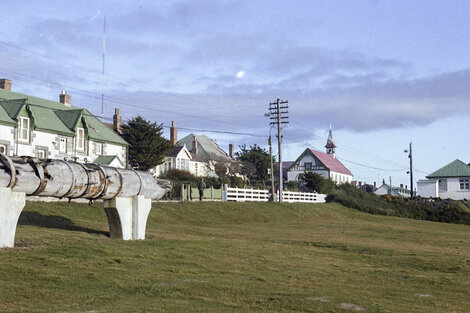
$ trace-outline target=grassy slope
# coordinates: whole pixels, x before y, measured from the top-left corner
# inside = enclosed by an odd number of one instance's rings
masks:
[[[155,206],[149,219],[147,234],[149,240],[129,242],[108,239],[104,234],[108,229],[105,215],[100,205],[28,203],[17,231],[17,248],[0,250],[0,312],[83,312],[95,310],[102,312],[353,312],[354,307],[340,308],[346,303],[365,308],[367,312],[470,312],[470,227],[372,215],[344,208],[338,204],[308,205],[220,203],[161,203]]]

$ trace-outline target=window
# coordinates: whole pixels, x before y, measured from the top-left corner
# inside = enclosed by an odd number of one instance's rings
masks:
[[[84,151],[85,146],[84,141],[85,141],[84,134],[84,129],[82,128],[77,128],[76,139],[76,149],[79,150]]]
[[[59,153],[66,153],[66,138],[60,137],[59,140]]]
[[[102,155],[103,150],[102,147],[103,149],[103,144],[101,143],[96,143],[96,150],[95,148],[96,155]]]
[[[7,152],[7,146],[4,144],[0,144],[0,152],[1,154],[5,154],[6,156]]]
[[[312,163],[310,162],[308,163],[304,163],[305,167],[305,170],[311,170],[312,168]]]
[[[464,179],[459,179],[460,189],[461,190],[470,190],[470,179],[468,178]]]
[[[29,142],[29,131],[30,127],[29,122],[29,118],[24,117],[20,117],[19,119],[18,134],[18,138],[19,140]]]
[[[439,192],[446,192],[447,190],[447,179],[439,179],[438,184]]]
[[[195,166],[195,175],[196,177],[199,176],[198,169],[198,164],[196,161]]]
[[[37,151],[37,155],[38,159],[42,160],[46,159],[46,150],[42,149],[38,149]]]

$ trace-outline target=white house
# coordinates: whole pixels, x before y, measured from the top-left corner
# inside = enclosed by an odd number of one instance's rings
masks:
[[[412,196],[411,195],[411,190],[407,188],[404,188],[401,184],[400,187],[396,186],[392,186],[390,189],[390,185],[389,185],[384,182],[381,186],[377,188],[374,193],[378,195],[385,195],[389,194],[393,196],[408,197]]]
[[[331,127],[330,128],[327,144],[325,145],[326,153],[309,148],[307,148],[287,170],[287,181],[299,181],[305,171],[311,171],[322,175],[326,178],[329,178],[338,184],[345,183],[351,183],[353,176],[351,172],[336,158],[335,151],[336,146],[333,139]]]
[[[178,141],[176,124],[173,120],[170,129],[170,141],[175,147],[171,153],[165,157],[164,162],[151,170],[155,176],[159,176],[165,173],[170,169],[174,169],[185,170],[198,177],[204,177],[209,176],[216,177],[215,170],[215,164],[221,162],[225,164],[229,164],[234,162],[233,155],[234,150],[232,144],[229,145],[229,154],[222,150],[215,141],[204,135],[189,134]]]
[[[457,159],[452,162],[427,176],[426,175],[427,180],[419,180],[417,186],[417,192],[418,196],[427,197],[437,197],[445,199],[453,199],[455,200],[470,199],[470,165],[465,163]]]
[[[78,108],[70,105],[70,97],[64,90],[59,97],[60,101],[56,102],[34,97],[11,91],[11,81],[7,79],[0,79],[0,153],[10,156],[29,156],[41,159],[51,158],[58,159],[72,159],[83,162],[101,162],[101,164],[123,167],[127,161],[127,150],[128,144],[115,132],[85,109]]]
[[[176,169],[186,171],[192,174],[197,177],[203,177],[207,176],[208,168],[206,163],[198,160],[196,155],[192,153],[184,145],[174,147],[171,153],[164,158],[164,162],[150,170],[156,177],[163,175],[171,169]]]

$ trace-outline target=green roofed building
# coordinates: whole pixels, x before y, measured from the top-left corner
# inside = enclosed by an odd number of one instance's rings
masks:
[[[11,81],[7,79],[0,79],[0,153],[10,156],[30,156],[42,159],[67,159],[85,162],[93,162],[100,161],[100,164],[122,167],[127,163],[127,154],[128,144],[118,133],[91,114],[88,110],[70,105],[70,96],[63,90],[59,97],[59,102],[51,101],[11,91]],[[120,127],[120,121],[119,110],[116,111],[114,127],[117,131]]]
[[[438,197],[444,199],[453,199],[455,200],[470,199],[470,165],[465,163],[457,159],[452,162],[432,173],[427,176],[428,180],[422,180],[418,181],[418,196],[427,197]]]

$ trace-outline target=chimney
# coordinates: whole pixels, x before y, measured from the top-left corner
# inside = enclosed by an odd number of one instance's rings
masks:
[[[374,181],[374,188],[376,188],[377,183]]]
[[[403,189],[404,185],[405,184],[400,184],[400,188]]]
[[[360,188],[362,185],[362,181],[359,181],[358,184]]]
[[[234,159],[232,158],[234,158],[234,146],[233,144],[229,144],[229,154],[230,158]]]
[[[70,95],[67,94],[65,90],[62,90],[59,96],[59,102],[65,105],[66,106],[70,106],[71,99]]]
[[[177,143],[177,130],[175,121],[172,121],[170,129],[170,141],[175,147]]]
[[[121,134],[122,134],[122,128],[121,130],[122,121],[122,117],[120,114],[120,110],[117,108],[115,108],[115,113],[113,116],[113,130],[118,133]]]
[[[406,191],[408,188],[408,186],[406,184],[405,187]]]
[[[2,89],[6,90],[11,91],[11,87],[12,83],[11,80],[4,78],[2,79],[0,79],[0,89]]]
[[[192,152],[196,154],[198,153],[198,142],[196,137],[194,137],[193,143],[193,147]]]
[[[385,185],[385,180],[384,178],[382,184]]]

